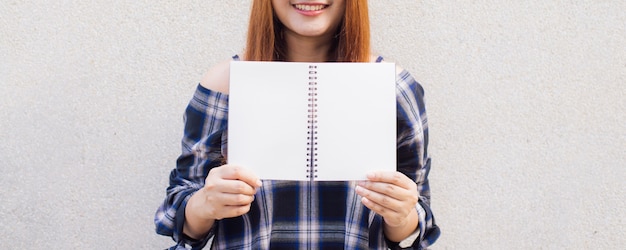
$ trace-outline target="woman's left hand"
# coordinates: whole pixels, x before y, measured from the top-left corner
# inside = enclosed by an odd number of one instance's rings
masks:
[[[407,219],[415,209],[418,199],[418,195],[416,183],[400,172],[380,171],[371,173],[367,175],[368,180],[359,182],[356,188],[356,193],[362,197],[362,203],[370,209],[383,217],[386,226],[394,228],[405,227],[411,220]]]

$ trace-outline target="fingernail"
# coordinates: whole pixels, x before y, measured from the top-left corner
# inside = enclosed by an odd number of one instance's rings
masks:
[[[369,203],[369,201],[366,197],[362,197],[361,201],[364,205],[365,204]]]
[[[257,180],[256,185],[257,183],[257,187],[261,187],[263,184],[261,180]]]

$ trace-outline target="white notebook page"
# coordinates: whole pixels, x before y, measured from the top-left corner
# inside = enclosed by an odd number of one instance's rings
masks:
[[[346,63],[339,66],[335,64],[318,64],[318,151],[317,179],[330,180],[347,180],[364,179],[367,172],[378,170],[396,170],[396,116],[395,65],[390,63],[374,63],[362,64]]]

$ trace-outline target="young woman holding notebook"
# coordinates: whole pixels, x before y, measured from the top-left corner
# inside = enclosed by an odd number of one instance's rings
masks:
[[[398,68],[396,77],[397,99],[397,171],[381,171],[370,173],[364,181],[309,182],[260,180],[254,173],[241,166],[227,164],[227,129],[229,74],[228,60],[209,70],[198,87],[185,113],[185,134],[182,141],[183,152],[177,161],[177,166],[171,173],[166,199],[156,213],[155,220],[158,234],[171,236],[178,244],[170,249],[190,247],[197,249],[203,248],[212,237],[212,247],[219,249],[396,249],[403,247],[421,249],[433,243],[439,235],[430,207],[430,196],[428,178],[430,159],[427,153],[428,135],[422,87],[404,70]],[[379,62],[383,59],[371,54],[367,0],[254,0],[252,6],[246,47],[242,56],[233,56],[233,60],[305,62]],[[356,83],[353,91],[360,91]]]

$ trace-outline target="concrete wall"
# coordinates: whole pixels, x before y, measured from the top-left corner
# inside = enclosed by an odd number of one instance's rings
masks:
[[[626,244],[626,97],[626,1],[510,1],[480,0],[442,1],[371,1],[371,11],[376,51],[410,70],[426,87],[431,133],[433,207],[443,234],[433,249],[579,249],[622,249]],[[206,68],[242,50],[250,1],[124,1],[120,0],[70,1],[4,1],[0,7],[0,249],[159,249],[171,245],[171,240],[154,234],[153,213],[163,199],[169,171],[175,165],[182,129],[182,112]]]

